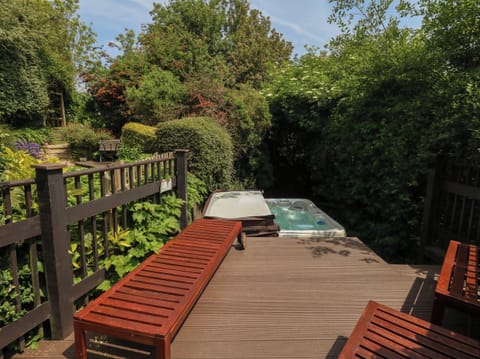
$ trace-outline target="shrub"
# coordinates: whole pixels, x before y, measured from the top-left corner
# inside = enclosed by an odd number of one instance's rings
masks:
[[[113,138],[112,134],[104,130],[94,129],[89,125],[78,123],[71,123],[66,127],[61,129],[62,139],[69,143],[73,157],[77,159],[83,157],[93,159],[97,152],[100,140],[105,139],[111,139]]]
[[[190,150],[189,161],[189,170],[200,178],[206,185],[209,191],[219,188],[228,188],[232,185],[233,162],[233,155],[232,142],[230,137],[226,130],[216,123],[213,119],[205,117],[195,117],[165,122],[159,125],[157,133],[156,151],[161,153],[171,151],[180,148],[184,148]]]
[[[155,146],[157,128],[155,127],[145,125],[138,123],[131,122],[126,124],[122,127],[121,134],[121,143],[126,146],[132,147],[139,146],[143,152],[147,153],[151,153],[155,152],[154,146]]]
[[[28,142],[33,143],[37,143],[42,145],[48,143],[52,141],[52,132],[50,128],[23,128],[14,131],[12,138],[17,142],[22,140]]]
[[[132,146],[122,143],[118,146],[117,156],[119,160],[122,160],[126,162],[131,162],[138,161],[144,159],[147,155],[142,151],[142,147],[139,145],[134,145]]]

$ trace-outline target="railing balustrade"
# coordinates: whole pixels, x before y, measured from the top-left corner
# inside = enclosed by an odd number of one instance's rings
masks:
[[[44,327],[53,339],[63,339],[72,332],[72,319],[76,306],[86,303],[92,290],[105,279],[105,269],[101,267],[102,260],[109,256],[108,235],[130,226],[128,207],[135,202],[144,201],[159,203],[162,195],[174,192],[185,201],[181,213],[181,229],[187,226],[186,150],[178,150],[173,153],[161,154],[146,160],[127,164],[118,164],[64,173],[65,165],[56,163],[35,165],[36,179],[0,183],[0,294],[3,302],[11,303],[10,307],[0,308],[0,358],[4,348],[14,343],[21,351],[25,346],[25,338],[30,331],[35,330],[37,335],[43,335]]]
[[[467,243],[480,244],[480,166],[472,164],[464,164],[448,161],[443,157],[439,157],[434,168],[430,170],[424,212],[422,234],[422,247],[428,251],[438,252],[438,256],[443,257],[443,253],[452,239]]]

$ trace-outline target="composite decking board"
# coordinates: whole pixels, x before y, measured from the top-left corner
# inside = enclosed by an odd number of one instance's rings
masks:
[[[429,318],[435,283],[430,277],[439,272],[440,267],[414,268],[387,264],[359,240],[352,238],[329,240],[262,237],[250,237],[246,251],[230,251],[172,343],[172,359],[303,359],[336,358],[369,299],[374,299],[397,309],[403,309],[425,319]],[[426,289],[423,293],[410,293],[417,283],[424,280]],[[40,355],[39,350],[27,352],[31,355]],[[124,342],[129,349],[134,343]],[[114,350],[105,346],[105,351]],[[102,344],[97,342],[94,347]]]

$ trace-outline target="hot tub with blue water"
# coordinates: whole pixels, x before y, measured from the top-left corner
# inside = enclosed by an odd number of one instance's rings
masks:
[[[345,237],[346,233],[344,227],[337,222],[320,209],[311,201],[307,199],[295,198],[266,198],[265,200],[270,210],[275,217],[275,221],[280,227],[279,235],[286,237]]]
[[[262,236],[271,235],[286,237],[342,237],[346,236],[345,230],[342,226],[320,209],[311,200],[298,198],[264,198],[262,192],[257,190],[247,190],[245,191],[215,191],[209,198],[203,212],[204,218],[218,218],[242,221],[244,230],[249,236],[254,235]]]

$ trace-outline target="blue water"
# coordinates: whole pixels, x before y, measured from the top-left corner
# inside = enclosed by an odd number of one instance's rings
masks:
[[[316,214],[311,206],[306,203],[299,203],[283,202],[276,203],[267,201],[270,210],[275,216],[275,222],[279,225],[281,230],[303,230],[307,231],[310,230],[314,231],[321,230],[331,230],[331,228],[320,214]]]

